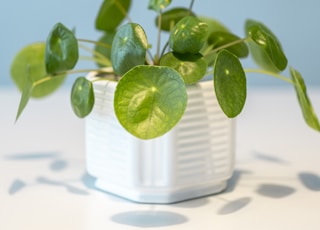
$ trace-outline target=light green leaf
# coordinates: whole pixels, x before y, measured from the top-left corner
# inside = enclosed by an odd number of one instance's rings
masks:
[[[205,45],[208,31],[208,25],[204,22],[201,21],[197,18],[193,16],[187,16],[180,20],[175,26],[170,34],[169,41],[170,46],[175,52],[180,53],[187,53],[198,54],[201,48]]]
[[[61,86],[65,79],[65,75],[61,75],[53,77],[49,77],[46,72],[45,67],[44,61],[45,51],[45,43],[35,43],[27,46],[18,52],[13,61],[11,65],[11,77],[14,82],[17,86],[20,91],[24,91],[25,87],[26,78],[29,78],[33,83],[38,82],[43,82],[40,84],[35,85],[32,91],[31,97],[41,98],[47,96],[55,91]]]
[[[237,57],[233,54],[226,50],[222,50],[224,51],[219,52],[216,58],[214,66],[214,86],[216,95],[221,108],[226,115],[230,118],[236,117],[239,113],[240,114],[244,106],[246,98],[246,77],[243,69],[240,62]]]
[[[135,66],[144,64],[147,50],[148,46],[147,38],[145,33],[143,29],[140,25],[133,23],[128,23],[128,24],[121,26],[115,36],[112,44],[111,53],[111,58],[114,71],[119,75],[122,75]]]
[[[293,80],[294,86],[299,103],[306,123],[312,128],[318,131],[320,131],[320,126],[319,121],[316,115],[310,100],[307,94],[307,90],[303,79],[300,73],[296,70],[292,68],[290,68],[290,72],[292,80]]]
[[[161,11],[167,7],[171,4],[171,0],[149,0],[149,3],[148,8],[153,10],[157,12],[160,12]]]
[[[86,116],[92,111],[94,104],[94,93],[93,89],[92,82],[88,80],[84,77],[81,77],[77,78],[73,85],[71,93],[71,104],[74,112],[78,117],[82,118]]]
[[[161,30],[166,31],[171,31],[178,21],[187,16],[195,16],[195,14],[188,9],[179,7],[180,8],[173,8],[164,12],[161,16]],[[156,17],[155,23],[158,28],[159,24],[159,17],[160,16]]]
[[[30,69],[28,66],[26,72],[28,72],[28,73],[24,79],[24,84],[23,88],[19,105],[18,110],[16,117],[16,121],[17,121],[25,108],[31,96],[33,88],[34,88],[33,85],[32,79],[30,77]]]
[[[124,75],[119,82],[115,91],[114,106],[116,115],[119,121],[126,130],[135,136],[142,139],[151,139],[163,135],[176,125],[184,113],[187,103],[187,96],[185,84],[178,72],[169,67],[155,66],[148,66],[144,65],[135,67]]]
[[[206,73],[207,69],[207,63],[206,61],[201,54],[180,54],[172,52],[170,52],[166,54],[160,59],[160,65],[162,66],[166,66],[171,67],[178,71],[183,78],[185,83],[188,84],[192,84],[197,82],[203,78]]]
[[[131,4],[131,0],[104,0],[100,8],[95,21],[96,29],[104,31],[114,32],[116,29],[127,15]]]
[[[78,43],[72,31],[67,28],[61,23],[57,23],[52,30],[48,36],[46,44],[45,57],[45,62],[46,70],[49,75],[54,75],[67,70],[73,69],[76,64],[78,60]]]
[[[252,20],[247,20],[245,26],[246,34],[250,37],[252,41],[248,43],[250,47],[254,60],[263,68],[270,71],[275,72],[279,72],[284,70],[287,66],[287,59],[283,51],[280,43],[276,36],[263,24],[259,22]]]

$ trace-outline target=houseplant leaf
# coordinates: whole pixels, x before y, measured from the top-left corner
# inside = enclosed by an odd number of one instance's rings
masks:
[[[287,66],[287,59],[283,51],[280,43],[276,36],[263,24],[259,22],[252,20],[247,20],[245,26],[246,34],[251,38],[251,42],[248,43],[250,47],[254,60],[263,68],[273,72],[279,72],[284,70]]]
[[[149,3],[148,8],[153,10],[157,12],[160,12],[161,11],[171,4],[171,0],[149,0]]]
[[[171,67],[178,71],[183,78],[185,83],[188,84],[192,84],[198,81],[203,78],[203,77],[206,73],[207,69],[207,63],[201,54],[182,54],[171,52],[170,52],[166,54],[160,59],[160,65],[165,66]]]
[[[303,116],[307,124],[312,128],[318,131],[320,131],[320,126],[319,122],[312,105],[307,94],[307,90],[303,79],[300,73],[296,70],[292,68],[290,68],[290,72],[292,80],[293,80],[294,86],[299,103],[303,114]]]
[[[92,111],[94,104],[94,93],[93,89],[92,82],[88,80],[84,77],[81,77],[77,78],[73,85],[71,93],[71,104],[74,112],[78,117],[82,118],[86,116]]]
[[[104,31],[109,31],[113,32],[120,24],[127,15],[131,4],[131,0],[104,0],[100,8],[96,18],[95,23],[96,29]]]
[[[236,117],[242,110],[245,103],[246,97],[246,77],[240,62],[237,57],[233,54],[226,50],[222,50],[224,51],[219,52],[216,58],[214,66],[214,87],[218,102],[224,113],[230,118]]]
[[[190,53],[197,54],[204,45],[206,41],[208,30],[208,25],[204,22],[200,21],[200,20],[193,16],[187,16],[180,20],[174,27],[171,33],[170,32],[169,43],[170,47],[177,53]]]
[[[163,13],[161,17],[161,30],[166,31],[171,31],[178,21],[187,16],[195,16],[195,14],[188,9],[186,8],[178,7],[180,8],[173,8],[164,12]],[[159,24],[159,17],[160,16],[156,17],[155,23],[158,28]]]
[[[75,37],[73,32],[60,23],[57,23],[52,30],[48,36],[46,44],[45,55],[45,62],[46,70],[49,75],[54,75],[67,70],[73,69],[76,64],[78,60],[78,43]]]
[[[208,43],[210,46],[211,44],[213,49],[223,46],[227,44],[241,40],[241,38],[231,33],[222,31],[215,31],[217,32],[212,32],[208,37]],[[249,53],[248,47],[247,47],[246,43],[242,42],[234,45],[226,48],[226,49],[240,58],[243,57],[247,57]]]
[[[147,38],[143,29],[141,26],[135,23],[129,23],[120,27],[114,38],[112,45],[111,52],[111,58],[114,71],[118,74],[122,75],[130,69],[135,66],[144,64],[147,50],[148,46]]]
[[[65,75],[53,77],[48,76],[45,69],[44,59],[45,53],[45,43],[33,43],[23,48],[15,57],[11,65],[11,75],[12,79],[17,86],[20,91],[25,91],[25,84],[27,78],[33,83],[44,81],[40,84],[35,85],[31,93],[31,97],[39,98],[44,97],[54,92],[57,88],[61,86],[65,79]]]
[[[115,93],[114,103],[115,113],[119,121],[126,130],[135,136],[142,139],[151,139],[163,135],[176,125],[184,113],[187,103],[187,96],[184,82],[178,72],[171,68],[159,66],[144,66],[146,65],[133,68],[122,77],[117,86]]]

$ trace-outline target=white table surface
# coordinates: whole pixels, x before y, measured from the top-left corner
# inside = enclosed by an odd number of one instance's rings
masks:
[[[247,230],[255,229],[264,230],[274,229],[279,230],[320,230],[320,134],[310,129],[305,125],[298,107],[293,90],[280,88],[261,92],[249,88],[247,103],[242,115],[237,119],[237,140],[235,173],[227,191],[221,194],[170,205],[159,205],[137,204],[94,189],[93,183],[94,179],[86,174],[84,146],[84,122],[73,115],[70,108],[68,90],[60,90],[43,101],[32,100],[18,122],[14,124],[15,115],[18,105],[20,95],[16,90],[0,89],[0,230],[7,230],[68,230],[137,229],[222,230],[236,229]],[[316,110],[320,115],[320,88],[309,91]]]

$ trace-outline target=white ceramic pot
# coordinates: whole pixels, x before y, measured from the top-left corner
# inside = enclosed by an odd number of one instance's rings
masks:
[[[179,124],[166,134],[158,138],[150,140],[140,140],[130,134],[122,128],[114,113],[113,106],[113,96],[117,82],[112,81],[96,81],[94,85],[95,97],[95,105],[93,111],[86,119],[86,146],[87,168],[89,174],[97,178],[95,187],[136,202],[149,203],[171,203],[222,192],[227,187],[227,180],[232,176],[234,161],[234,120],[226,118],[217,103],[214,93],[212,81],[205,81],[187,87],[188,97],[188,103],[186,111]]]

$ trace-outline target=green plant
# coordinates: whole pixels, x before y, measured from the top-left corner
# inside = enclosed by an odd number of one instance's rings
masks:
[[[104,33],[100,41],[94,41],[76,38],[75,33],[60,23],[56,24],[50,33],[45,43],[38,43],[29,45],[20,51],[12,63],[11,74],[13,79],[22,92],[21,99],[17,115],[17,120],[31,97],[43,97],[51,93],[61,85],[67,74],[85,72],[90,70],[73,70],[79,58],[79,47],[93,53],[92,60],[98,64],[97,72],[115,75],[113,80],[119,80],[115,94],[114,104],[116,116],[125,129],[137,137],[144,139],[154,138],[164,134],[177,124],[185,110],[187,102],[186,85],[198,82],[205,76],[212,75],[215,92],[219,103],[226,116],[232,118],[237,116],[242,111],[246,98],[246,72],[257,72],[279,78],[293,85],[306,122],[311,128],[320,131],[320,126],[307,94],[303,78],[297,70],[290,68],[291,79],[279,74],[287,68],[287,59],[277,38],[264,24],[253,20],[247,20],[245,24],[246,38],[241,38],[233,34],[223,25],[215,19],[198,16],[192,11],[193,0],[188,8],[169,8],[171,0],[150,0],[148,8],[158,13],[155,22],[159,33],[155,55],[150,54],[150,44],[142,27],[129,19],[128,14],[131,0],[104,0],[96,18],[96,28]],[[75,80],[71,94],[71,104],[76,115],[82,118],[90,113],[94,104],[94,95],[92,82],[84,77],[80,77]],[[244,70],[239,59],[247,57],[250,53],[260,68],[256,70]],[[161,51],[160,42],[160,33],[169,33],[169,38]],[[90,43],[96,44],[94,51],[83,44]],[[96,80],[106,80],[104,76]],[[130,22],[122,23],[125,18]]]

